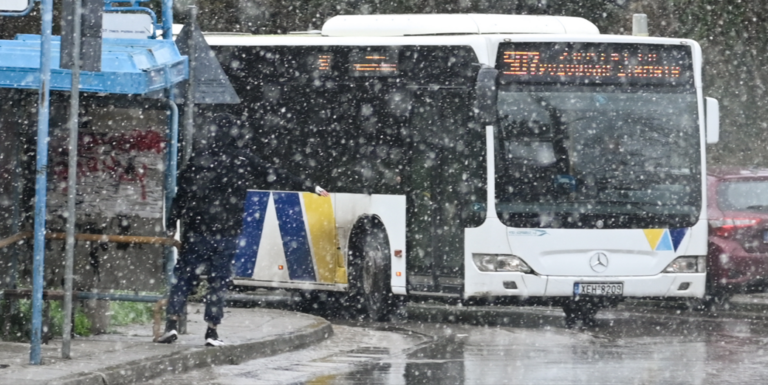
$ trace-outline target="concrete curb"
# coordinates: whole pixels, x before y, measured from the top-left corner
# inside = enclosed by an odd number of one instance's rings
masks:
[[[692,314],[717,314],[718,316],[730,318],[746,318],[753,319],[756,317],[762,317],[768,320],[768,300],[763,296],[738,295],[729,299],[726,303],[716,305],[713,310],[699,311],[691,311]],[[640,300],[636,301],[627,301],[619,305],[619,309],[630,311],[646,308],[665,309],[687,309],[687,306],[682,302],[673,302],[657,300]]]
[[[728,303],[728,310],[732,312],[759,313],[768,316],[768,302],[764,297],[738,296],[731,299]]]
[[[147,381],[171,373],[176,374],[217,365],[234,365],[253,359],[270,356],[304,347],[326,339],[333,335],[333,330],[331,324],[323,319],[299,331],[286,333],[260,340],[214,348],[208,347],[192,348],[170,354],[145,358],[105,368],[98,372],[91,372],[79,373],[49,382],[53,385],[109,385],[130,384]]]

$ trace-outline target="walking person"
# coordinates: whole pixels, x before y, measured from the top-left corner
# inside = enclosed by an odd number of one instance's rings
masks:
[[[175,268],[175,280],[171,288],[166,312],[167,320],[164,334],[155,340],[159,343],[170,343],[178,339],[178,321],[185,309],[187,298],[199,282],[201,274],[207,272],[208,291],[205,297],[205,311],[204,318],[208,325],[205,337],[205,346],[219,346],[224,344],[217,334],[217,327],[222,321],[226,289],[231,278],[233,261],[242,225],[245,199],[248,189],[277,189],[314,192],[322,196],[329,196],[325,190],[269,164],[245,148],[246,139],[242,127],[233,116],[226,114],[217,114],[202,129],[203,137],[184,169],[179,173],[177,194],[172,205],[168,229],[175,229],[176,221],[180,220],[182,224],[182,249]]]

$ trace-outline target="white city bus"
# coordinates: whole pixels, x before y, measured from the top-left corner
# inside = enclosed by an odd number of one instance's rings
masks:
[[[590,320],[597,309],[630,297],[702,297],[705,292],[707,229],[705,210],[705,121],[711,122],[710,135],[717,137],[717,101],[702,97],[701,50],[695,40],[603,35],[587,20],[568,17],[492,15],[429,15],[336,16],[325,23],[321,31],[276,36],[209,34],[205,36],[243,102],[238,105],[203,108],[205,114],[224,110],[242,118],[254,132],[253,150],[287,169],[311,179],[331,191],[375,198],[358,205],[334,198],[332,212],[354,208],[355,215],[337,215],[327,226],[336,227],[333,256],[319,257],[324,252],[309,250],[304,265],[292,263],[307,274],[288,275],[281,264],[293,238],[271,225],[280,257],[237,273],[236,285],[358,293],[358,304],[382,319],[395,297],[541,300],[563,306],[568,321]],[[371,250],[387,259],[355,274],[355,269]],[[382,236],[373,247],[356,246],[373,225]],[[267,251],[240,251],[239,260],[266,258]],[[335,273],[320,274],[322,257],[335,262]],[[393,195],[406,197],[390,205],[371,202]],[[306,211],[297,223],[309,226]],[[400,219],[382,223],[387,216]]]

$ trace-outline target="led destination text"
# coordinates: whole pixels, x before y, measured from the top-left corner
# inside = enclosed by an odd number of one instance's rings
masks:
[[[691,85],[693,79],[690,47],[669,45],[643,46],[631,44],[565,43],[507,43],[500,46],[497,58],[497,68],[500,72],[503,82],[526,83],[560,83],[565,82],[591,84],[646,84]]]
[[[509,75],[547,75],[570,76],[598,76],[670,77],[675,78],[680,77],[681,70],[680,66],[670,66],[656,65],[657,55],[651,54],[644,56],[640,53],[634,58],[638,64],[633,65],[628,54],[621,54],[615,53],[608,55],[604,53],[599,54],[593,53],[574,53],[570,55],[566,52],[553,63],[542,62],[540,52],[504,52],[503,60],[507,65],[503,73]],[[600,64],[585,64],[587,63],[602,63]]]

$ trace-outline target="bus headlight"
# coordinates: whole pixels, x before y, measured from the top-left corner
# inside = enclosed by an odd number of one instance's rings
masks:
[[[664,270],[665,273],[706,273],[706,256],[683,256],[685,257],[680,257],[672,261]]]
[[[473,261],[479,270],[485,272],[514,272],[531,273],[532,269],[520,258],[514,255],[488,254],[473,254]]]

